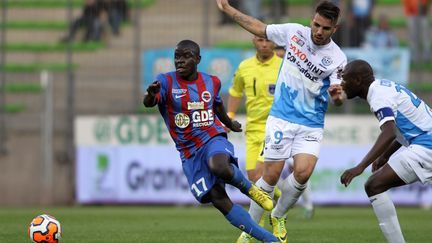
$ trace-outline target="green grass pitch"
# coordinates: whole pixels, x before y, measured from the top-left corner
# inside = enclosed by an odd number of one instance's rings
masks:
[[[76,206],[78,207],[52,208],[0,208],[0,242],[5,243],[31,242],[27,236],[27,227],[32,218],[39,214],[46,213],[53,215],[60,221],[63,229],[63,237],[61,243],[73,242],[122,243],[130,242],[137,243],[228,243],[236,241],[240,231],[230,225],[218,211],[210,206],[190,206],[186,207],[158,206]],[[288,242],[341,242],[345,243],[366,242],[385,242],[371,207],[320,207],[316,208],[314,219],[307,220],[302,217],[302,208],[296,207],[288,213],[287,225],[288,229]],[[398,207],[397,209],[401,225],[407,242],[431,242],[430,232],[432,231],[432,212],[416,208]]]

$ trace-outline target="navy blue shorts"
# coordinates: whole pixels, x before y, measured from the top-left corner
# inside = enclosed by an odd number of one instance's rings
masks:
[[[224,182],[213,174],[210,170],[208,164],[209,159],[216,154],[225,154],[230,156],[230,162],[238,166],[237,158],[234,155],[234,148],[232,144],[223,136],[216,136],[211,139],[204,145],[199,149],[188,159],[182,161],[182,165],[184,173],[187,179],[192,193],[195,197],[200,203],[208,203],[208,201],[202,198],[217,184],[222,183],[223,185]]]

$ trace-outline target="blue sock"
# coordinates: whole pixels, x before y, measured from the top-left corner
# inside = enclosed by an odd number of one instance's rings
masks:
[[[247,195],[248,195],[248,192],[251,187],[251,183],[243,174],[238,167],[232,164],[230,165],[232,166],[234,173],[233,178],[228,183],[239,189],[241,192]]]
[[[279,240],[272,234],[253,221],[249,214],[238,204],[234,204],[230,211],[225,217],[232,225],[238,228],[247,233],[255,238],[260,241],[271,242],[279,242]]]

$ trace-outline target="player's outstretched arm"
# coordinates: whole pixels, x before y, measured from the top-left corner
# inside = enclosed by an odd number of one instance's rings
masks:
[[[231,120],[230,116],[229,118],[225,110],[223,103],[217,103],[216,101],[213,105],[214,112],[222,123],[228,128],[233,131],[236,132],[240,132],[242,131],[240,123],[234,120]]]
[[[144,106],[147,107],[152,107],[156,105],[157,103],[156,95],[159,93],[160,89],[160,85],[159,81],[155,81],[147,88],[147,92],[145,95],[143,101]]]
[[[216,0],[219,9],[229,16],[231,18],[246,30],[253,34],[258,36],[261,37],[266,38],[266,29],[267,25],[259,20],[251,16],[245,14],[236,9],[229,4],[228,0]]]
[[[367,154],[357,166],[347,170],[342,174],[341,179],[341,183],[347,186],[351,183],[352,179],[359,175],[372,163],[385,153],[396,137],[396,129],[397,129],[393,120],[384,123],[381,127],[381,132],[373,146]]]

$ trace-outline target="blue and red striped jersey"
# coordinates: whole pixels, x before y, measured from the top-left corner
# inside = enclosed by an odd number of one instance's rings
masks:
[[[198,78],[194,81],[190,81],[184,80],[174,72],[171,72],[163,74],[159,74],[156,79],[160,82],[160,91],[157,97],[159,110],[163,118],[171,136],[175,143],[177,149],[180,153],[182,160],[189,158],[204,144],[213,137],[225,132],[225,128],[214,113],[213,108],[213,103],[223,103],[219,94],[221,86],[219,78],[198,71]]]

